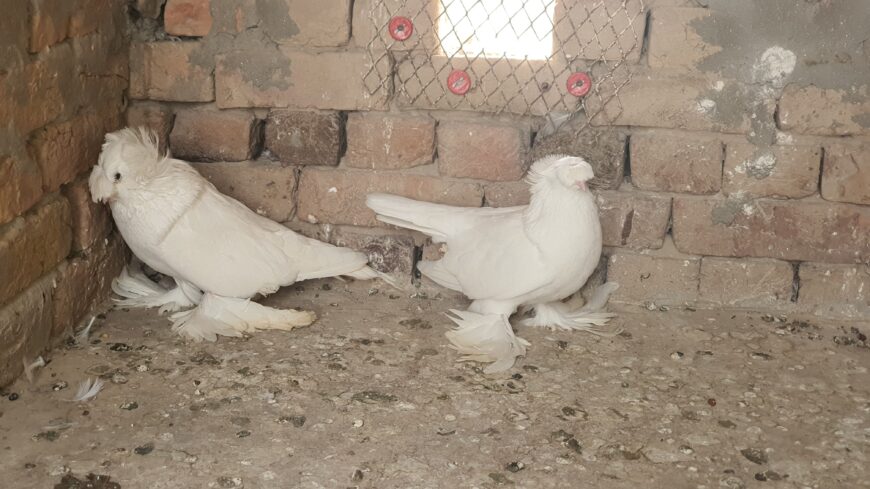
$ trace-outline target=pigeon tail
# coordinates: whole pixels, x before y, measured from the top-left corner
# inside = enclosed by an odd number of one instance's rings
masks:
[[[611,293],[618,288],[618,284],[614,282],[607,282],[597,288],[585,306],[575,311],[570,311],[566,305],[558,301],[544,304],[538,304],[534,306],[535,314],[532,318],[526,319],[520,323],[525,326],[544,327],[555,329],[583,331],[602,336],[615,336],[623,330],[619,327],[608,329],[602,328],[615,314],[600,311],[604,308]]]
[[[218,335],[241,337],[241,333],[267,329],[290,330],[296,327],[307,326],[315,321],[316,316],[313,312],[290,309],[284,310],[271,308],[246,299],[224,297],[206,293],[197,308],[174,314],[171,317],[173,331],[197,341],[215,341]]]
[[[446,336],[451,342],[453,348],[463,355],[460,361],[492,362],[483,371],[488,374],[508,370],[514,365],[516,357],[525,355],[527,346],[531,345],[526,340],[515,336],[507,316],[502,314],[481,314],[473,312],[451,309],[448,316],[458,327],[447,332]]]

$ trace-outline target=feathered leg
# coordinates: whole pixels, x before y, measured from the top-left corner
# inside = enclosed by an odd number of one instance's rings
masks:
[[[298,327],[310,325],[316,319],[316,315],[310,311],[288,310],[274,309],[246,299],[224,297],[206,293],[197,307],[191,310],[177,313],[170,316],[174,331],[198,341],[215,341],[218,335],[229,336],[241,336],[241,333],[267,329],[289,330]]]
[[[600,312],[604,307],[611,293],[618,288],[618,283],[608,282],[597,288],[587,304],[578,310],[569,312],[568,306],[560,302],[555,302],[534,305],[535,315],[531,318],[526,319],[521,322],[522,325],[566,330],[583,331],[602,336],[612,336],[621,332],[620,328],[608,330],[601,328],[616,314],[604,312]]]
[[[150,280],[145,274],[135,268],[125,267],[119,277],[112,281],[112,290],[124,299],[116,300],[117,304],[122,307],[145,308],[159,307],[159,313],[173,312],[194,306],[200,301],[202,294],[195,286],[183,281],[177,281],[177,287],[168,290]]]
[[[526,355],[526,346],[531,345],[525,340],[515,336],[508,319],[508,315],[502,314],[480,314],[475,312],[455,310],[451,310],[449,317],[458,327],[447,332],[446,337],[451,341],[453,348],[463,355],[461,361],[493,362],[484,369],[484,373],[494,373],[510,369],[518,356]]]

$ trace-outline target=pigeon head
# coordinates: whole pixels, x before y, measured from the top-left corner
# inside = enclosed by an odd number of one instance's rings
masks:
[[[528,178],[530,184],[534,185],[540,181],[544,180],[582,191],[588,191],[587,182],[595,176],[591,165],[581,157],[561,155],[550,155],[536,161],[531,167]]]
[[[166,156],[160,154],[156,137],[149,129],[141,128],[127,128],[107,134],[97,165],[93,169],[89,178],[89,188],[94,202],[111,202],[128,192],[133,191],[146,185],[150,180],[156,168]]]

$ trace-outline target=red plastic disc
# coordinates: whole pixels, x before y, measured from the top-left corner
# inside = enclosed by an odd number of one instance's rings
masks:
[[[581,72],[576,72],[569,76],[567,83],[567,88],[569,93],[577,97],[583,97],[589,92],[592,86],[592,82],[590,77],[587,73]]]
[[[389,25],[389,33],[392,38],[398,41],[403,41],[408,39],[413,34],[413,23],[409,18],[401,16],[396,16],[391,19]]]
[[[449,75],[447,79],[447,88],[453,93],[459,95],[463,95],[468,92],[472,84],[470,75],[465,70],[453,70]]]

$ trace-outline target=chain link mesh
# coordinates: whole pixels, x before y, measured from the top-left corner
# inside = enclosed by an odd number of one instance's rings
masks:
[[[639,60],[645,21],[643,0],[369,0],[364,13],[372,35],[366,47],[371,57],[371,67],[363,80],[370,94],[390,92],[400,105],[426,109],[477,110],[495,113],[546,116],[552,124],[558,125],[580,114],[584,115],[579,131],[593,121],[597,125],[609,124],[623,112],[618,92],[630,81],[631,71],[628,65]],[[471,89],[461,96],[449,91],[447,79],[454,70],[464,70],[471,80]],[[592,81],[588,93],[580,97],[569,94],[568,77],[577,72],[587,73]],[[413,31],[405,40],[396,40],[407,35],[408,24],[396,27],[398,16],[410,20]]]

